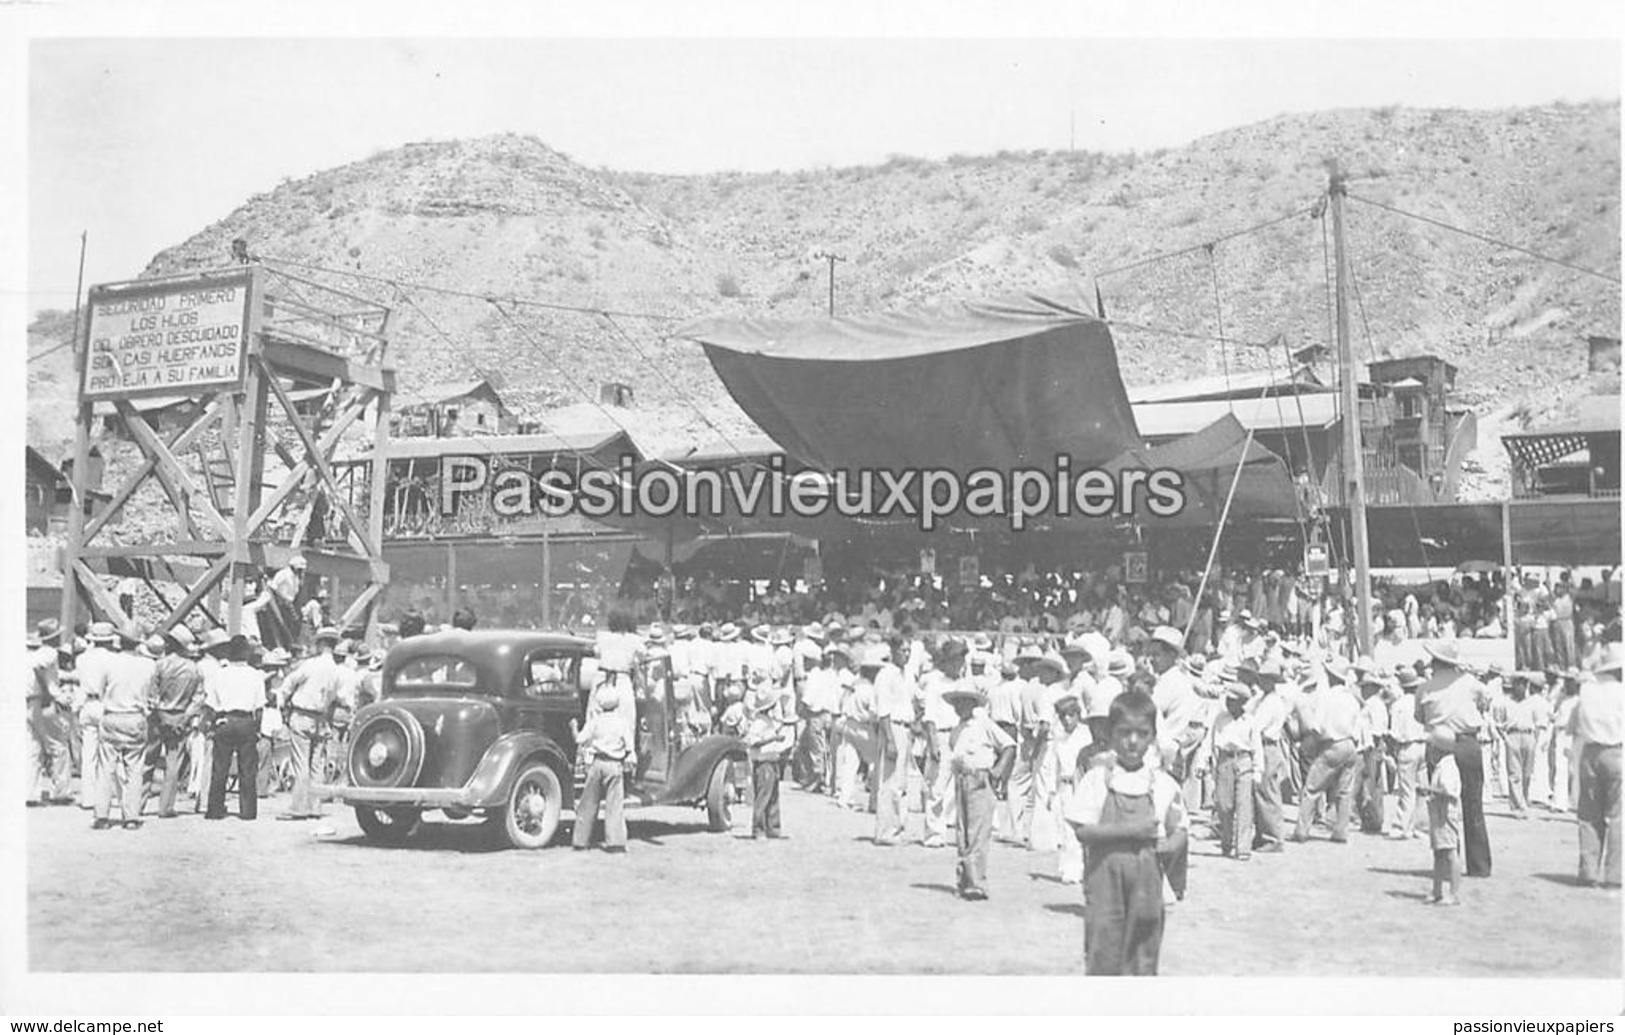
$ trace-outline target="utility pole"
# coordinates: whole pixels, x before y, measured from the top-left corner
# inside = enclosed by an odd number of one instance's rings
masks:
[[[831,318],[835,315],[835,263],[839,261],[846,261],[845,257],[826,251],[819,251],[814,254],[814,258],[825,259],[828,264],[828,313]]]
[[[1364,494],[1363,451],[1357,370],[1351,341],[1349,307],[1349,271],[1342,209],[1347,188],[1339,164],[1334,159],[1331,165],[1328,191],[1332,223],[1336,269],[1336,335],[1341,374],[1341,388],[1343,411],[1343,472],[1345,505],[1349,510],[1356,579],[1356,599],[1355,654],[1368,654],[1372,644],[1370,600],[1371,592],[1369,547]]]

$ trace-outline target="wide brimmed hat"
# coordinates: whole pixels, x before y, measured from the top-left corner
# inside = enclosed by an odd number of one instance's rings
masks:
[[[667,642],[667,634],[666,629],[662,626],[657,624],[650,627],[645,636],[646,643],[650,645],[659,645]]]
[[[1152,631],[1150,638],[1152,643],[1161,645],[1176,651],[1183,651],[1185,642],[1185,637],[1180,631],[1169,626],[1159,626]]]
[[[1012,660],[1017,663],[1042,660],[1044,655],[1035,643],[1025,643],[1020,647]]]
[[[154,634],[147,637],[141,645],[141,650],[149,657],[156,658],[163,654],[166,648],[166,641],[164,635]]]
[[[341,634],[337,628],[330,626],[323,626],[316,631],[315,636],[316,643],[329,642],[337,644],[341,638]]]
[[[1340,682],[1348,682],[1352,676],[1352,669],[1349,663],[1340,658],[1334,657],[1327,660],[1323,666],[1328,676]]]
[[[768,636],[768,644],[775,646],[787,646],[793,644],[793,637],[787,628],[779,628],[771,631]]]
[[[302,555],[296,554],[289,558],[287,564],[291,567],[296,567],[300,568],[307,567],[307,561]]]
[[[1191,654],[1180,659],[1179,664],[1188,674],[1199,678],[1204,675],[1207,663],[1206,657],[1200,654]]]
[[[285,668],[290,664],[291,658],[289,654],[284,648],[279,647],[266,652],[261,659],[261,667],[268,668]]]
[[[717,642],[730,642],[736,640],[740,634],[740,630],[737,625],[731,622],[726,622],[716,630],[715,638]]]
[[[86,634],[88,639],[92,643],[112,643],[118,639],[118,632],[110,622],[98,621],[90,624]]]
[[[944,691],[941,695],[941,699],[951,706],[958,702],[967,702],[976,707],[983,707],[987,705],[988,701],[987,695],[979,690],[960,688],[956,688]]]
[[[822,653],[825,658],[841,657],[851,661],[853,657],[854,652],[852,647],[843,643],[832,643],[827,645],[823,648]]]
[[[690,624],[678,623],[673,625],[672,630],[672,634],[675,639],[692,639],[696,634],[696,628]]]
[[[33,631],[29,631],[26,636],[25,644],[27,649],[34,650],[42,647],[43,643],[37,632]]]
[[[978,632],[973,637],[970,643],[971,648],[975,651],[991,651],[993,648],[993,643],[990,635],[985,632]]]
[[[41,645],[55,645],[59,642],[61,634],[61,628],[56,618],[47,618],[42,620],[36,625],[34,634],[39,640]]]
[[[169,629],[163,636],[176,648],[185,651],[193,649],[196,645],[196,640],[190,629],[186,625],[178,624]]]
[[[764,624],[760,624],[750,629],[750,635],[753,640],[759,643],[767,643],[771,634],[771,628]]]
[[[1231,681],[1223,684],[1223,695],[1226,700],[1235,700],[1248,701],[1252,696],[1252,689],[1247,685],[1238,681]]]
[[[1462,667],[1462,662],[1457,644],[1453,641],[1445,641],[1441,643],[1430,642],[1424,645],[1426,651],[1436,664],[1442,664],[1449,667],[1458,668]]]
[[[1407,665],[1398,667],[1396,675],[1398,686],[1403,690],[1413,690],[1422,685],[1422,679],[1412,666]]]
[[[1106,667],[1107,674],[1114,677],[1123,677],[1132,675],[1135,669],[1135,663],[1132,657],[1124,650],[1111,651],[1107,656]]]
[[[802,635],[814,642],[822,642],[827,638],[823,627],[817,623],[810,623],[803,627],[802,631]]]
[[[207,631],[202,638],[200,646],[201,651],[212,654],[224,647],[229,645],[231,637],[222,629],[216,628]]]

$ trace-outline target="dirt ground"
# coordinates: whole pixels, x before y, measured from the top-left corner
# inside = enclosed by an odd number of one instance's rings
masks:
[[[492,850],[470,824],[430,823],[403,849],[365,843],[350,812],[330,806],[326,824],[275,822],[281,800],[263,802],[258,822],[152,819],[139,831],[90,831],[90,813],[68,807],[28,810],[29,968],[36,971],[263,971],[761,973],[1053,975],[1082,972],[1082,895],[1054,879],[1053,858],[998,843],[991,859],[991,901],[969,904],[954,896],[954,850],[870,845],[871,817],[838,808],[830,800],[786,789],[784,842],[751,842],[747,814],[737,810],[732,834],[709,834],[696,810],[656,809],[633,813],[630,853]],[[1622,968],[1619,894],[1575,885],[1576,835],[1572,818],[1542,812],[1519,822],[1497,800],[1488,806],[1496,875],[1465,882],[1463,909],[1425,908],[1430,859],[1425,841],[1398,842],[1358,835],[1342,847],[1320,839],[1242,863],[1221,858],[1211,840],[1194,840],[1189,896],[1170,910],[1161,972],[1186,976],[1617,977]]]

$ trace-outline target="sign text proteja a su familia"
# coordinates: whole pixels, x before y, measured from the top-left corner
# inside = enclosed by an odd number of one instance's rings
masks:
[[[89,353],[81,389],[86,399],[105,399],[149,395],[191,395],[198,389],[238,386],[243,378],[249,313],[251,271],[246,269],[187,281],[168,281],[151,285],[136,283],[91,288],[89,299]]]

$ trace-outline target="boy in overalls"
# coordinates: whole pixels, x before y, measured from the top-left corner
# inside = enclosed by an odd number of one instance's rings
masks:
[[[1178,783],[1164,771],[1146,765],[1146,749],[1156,741],[1157,707],[1150,696],[1134,690],[1113,700],[1110,710],[1112,760],[1090,768],[1080,781],[1066,815],[1085,850],[1085,972],[1090,975],[1156,975],[1164,923],[1162,891],[1164,864],[1175,865],[1187,850],[1189,820]]]

